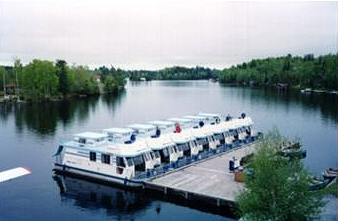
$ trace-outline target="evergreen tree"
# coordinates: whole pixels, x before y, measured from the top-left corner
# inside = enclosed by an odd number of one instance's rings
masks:
[[[59,80],[59,90],[63,95],[64,97],[69,91],[69,84],[68,80],[67,69],[66,65],[67,65],[66,61],[62,60],[57,60],[56,63],[57,73]]]

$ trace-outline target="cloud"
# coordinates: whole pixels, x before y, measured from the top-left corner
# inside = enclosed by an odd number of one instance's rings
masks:
[[[200,65],[221,68],[255,58],[289,54],[302,55],[307,53],[324,54],[337,52],[337,2],[228,2],[215,0],[183,1],[130,1],[70,1],[48,1],[0,2],[0,63],[12,63],[14,56],[19,57],[23,62],[28,62],[35,58],[55,60],[60,58],[65,59],[70,63],[74,62],[94,66],[111,64],[119,67],[131,69],[137,68],[148,69],[156,69],[174,65],[182,65],[191,66]]]

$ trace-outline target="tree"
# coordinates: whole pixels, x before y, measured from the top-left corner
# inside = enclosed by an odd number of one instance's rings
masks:
[[[294,221],[306,220],[315,217],[319,214],[321,206],[323,205],[322,198],[309,192],[309,175],[304,168],[300,160],[291,160],[277,154],[277,149],[285,140],[276,129],[266,135],[259,145],[259,149],[255,154],[249,166],[253,169],[253,175],[250,179],[249,175],[245,177],[245,189],[241,192],[237,198],[237,202],[239,206],[240,215],[246,220],[255,221],[261,220],[278,221]]]
[[[22,84],[24,88],[27,93],[25,95],[31,98],[36,99],[48,99],[52,97],[50,96],[56,95],[59,83],[55,68],[52,62],[44,60],[35,59],[24,67],[22,72]]]
[[[3,90],[4,86],[4,84],[8,82],[7,78],[6,80],[8,73],[5,69],[5,68],[1,66],[0,69],[0,89]]]
[[[113,77],[109,75],[105,78],[104,85],[104,90],[108,93],[116,93],[118,91],[118,87]]]
[[[56,63],[57,73],[59,80],[59,90],[63,95],[64,97],[69,91],[69,87],[67,71],[67,65],[66,61],[62,60],[57,60]]]
[[[88,95],[99,94],[99,88],[97,83],[92,77],[91,71],[87,67],[81,66],[72,66],[70,70],[69,71],[69,78],[72,88],[72,92],[79,94],[84,94]]]

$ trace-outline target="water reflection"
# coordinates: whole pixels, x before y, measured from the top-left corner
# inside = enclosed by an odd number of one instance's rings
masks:
[[[107,215],[109,216],[118,217],[122,219],[134,219],[136,214],[148,207],[151,202],[151,200],[147,198],[143,192],[130,191],[111,186],[92,182],[68,176],[55,175],[54,178],[60,190],[61,202],[68,205],[72,204],[77,207],[93,210],[105,209]]]
[[[103,208],[107,216],[114,217],[118,217],[119,220],[135,220],[140,218],[144,211],[154,211],[158,217],[165,216],[169,209],[168,204],[173,205],[174,204],[200,211],[200,216],[206,216],[206,214],[220,215],[225,220],[232,220],[236,218],[234,208],[226,207],[225,206],[217,207],[206,202],[192,200],[194,201],[188,201],[182,197],[171,195],[166,195],[148,190],[124,188],[118,186],[108,185],[68,175],[54,175],[53,178],[57,185],[60,191],[61,203],[67,205],[72,205],[81,209],[87,209],[96,212]],[[180,216],[184,219],[185,215],[181,214]],[[169,220],[173,220],[171,216]]]
[[[248,100],[248,97],[251,103],[255,104],[263,104],[269,106],[277,106],[286,108],[287,110],[292,107],[295,108],[297,104],[300,107],[305,110],[319,111],[323,119],[329,120],[338,121],[338,96],[334,95],[326,94],[303,94],[296,90],[290,90],[286,92],[280,92],[273,88],[261,88],[239,87],[231,87],[224,85],[220,84],[220,87],[224,89],[223,92],[224,96],[228,96],[240,98],[243,100]]]
[[[25,128],[35,133],[40,136],[53,135],[59,125],[65,128],[72,124],[75,120],[83,122],[87,120],[91,113],[96,113],[100,99],[112,110],[121,102],[121,98],[125,96],[125,92],[117,96],[115,95],[103,95],[102,98],[93,96],[82,99],[78,98],[56,102],[34,103],[3,104],[0,104],[0,118],[2,122],[6,122],[9,116],[13,115],[15,119],[15,125],[18,133],[22,133]]]
[[[112,111],[114,111],[116,107],[121,105],[122,100],[125,99],[126,95],[126,90],[122,90],[118,95],[106,94],[102,95],[101,98],[104,104]]]

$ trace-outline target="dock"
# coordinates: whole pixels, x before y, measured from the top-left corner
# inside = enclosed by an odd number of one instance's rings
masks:
[[[254,152],[257,142],[254,143],[246,144],[211,157],[191,164],[184,167],[166,173],[158,177],[149,180],[144,183],[146,189],[154,190],[167,195],[173,195],[181,197],[188,200],[197,200],[206,202],[209,204],[213,204],[217,206],[230,206],[234,205],[236,197],[240,190],[244,188],[244,183],[239,183],[234,180],[234,173],[229,171],[229,161],[234,157],[240,159],[249,154]]]

